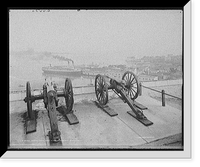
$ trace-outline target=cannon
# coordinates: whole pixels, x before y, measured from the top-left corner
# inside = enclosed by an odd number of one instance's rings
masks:
[[[118,81],[108,76],[104,75],[99,75],[101,74],[96,75],[95,80],[95,91],[98,103],[96,103],[98,107],[102,108],[105,112],[106,109],[110,110],[110,108],[106,105],[108,102],[108,90],[112,89],[123,101],[123,102],[128,104],[132,111],[128,111],[128,113],[146,126],[152,125],[154,123],[150,121],[149,121],[145,115],[143,113],[142,109],[137,106],[135,100],[138,96],[140,92],[140,85],[136,75],[133,73],[129,71],[128,71],[123,74],[122,79],[121,81]]]
[[[73,113],[73,103],[74,105],[73,90],[71,80],[67,78],[65,81],[65,85],[63,90],[59,90],[55,87],[47,92],[47,86],[46,82],[43,86],[43,91],[41,94],[37,95],[32,95],[31,92],[31,87],[29,82],[26,83],[26,96],[24,100],[27,104],[27,111],[26,130],[26,134],[37,131],[36,130],[36,115],[33,109],[32,108],[32,103],[36,101],[37,100],[43,100],[45,108],[47,109],[50,122],[50,126],[51,130],[49,133],[50,142],[56,143],[57,142],[61,142],[61,138],[60,136],[61,134],[58,128],[56,110],[58,106],[59,97],[64,97],[66,106],[61,106],[63,110],[63,114],[68,118],[69,123],[74,124],[78,123],[78,119],[77,118]]]

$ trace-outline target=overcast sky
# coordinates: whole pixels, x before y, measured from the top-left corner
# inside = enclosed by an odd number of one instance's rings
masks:
[[[91,58],[101,61],[101,59],[115,59],[116,62],[122,60],[127,57],[132,56],[140,57],[147,56],[165,56],[168,54],[181,55],[182,51],[182,10],[82,10],[78,11],[74,10],[51,10],[48,12],[38,12],[30,10],[11,10],[9,17],[9,32],[10,50],[16,51],[25,50],[32,47],[36,51],[67,52],[75,56],[80,55],[85,55],[84,59]]]

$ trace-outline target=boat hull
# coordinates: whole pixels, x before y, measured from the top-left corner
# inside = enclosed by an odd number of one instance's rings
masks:
[[[72,71],[74,70],[70,71],[60,70],[56,70],[42,69],[45,74],[50,74],[61,75],[76,76],[81,76],[82,75],[82,71],[80,70]]]

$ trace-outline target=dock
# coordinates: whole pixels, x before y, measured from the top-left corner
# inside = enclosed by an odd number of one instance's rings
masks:
[[[144,126],[143,124],[127,113],[130,109],[128,105],[118,98],[110,98],[108,104],[109,107],[114,110],[117,114],[116,116],[110,116],[100,108],[95,105],[95,99],[96,101],[95,93],[81,98],[75,96],[74,113],[80,122],[74,125],[70,125],[65,118],[57,111],[58,127],[61,133],[62,145],[51,145],[49,139],[48,133],[50,130],[49,120],[47,111],[44,107],[43,100],[37,101],[32,104],[36,114],[37,128],[36,132],[25,134],[25,123],[24,116],[26,112],[26,103],[23,101],[10,101],[10,149],[183,149],[182,138],[182,110],[167,105],[163,107],[160,102],[146,95],[138,96],[136,102],[146,107],[148,109],[143,110],[144,114],[149,120],[154,123],[150,126]],[[64,99],[60,97],[59,104],[60,105],[64,104]]]

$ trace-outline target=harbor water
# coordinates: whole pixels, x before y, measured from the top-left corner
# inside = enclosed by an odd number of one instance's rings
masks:
[[[77,77],[72,75],[68,76],[69,75],[56,75],[46,74],[42,71],[42,67],[49,66],[49,62],[53,64],[54,60],[52,58],[51,62],[50,60],[45,61],[45,59],[40,59],[38,56],[38,59],[31,59],[28,54],[27,57],[23,56],[23,57],[12,55],[14,56],[10,56],[9,79],[9,87],[10,91],[25,90],[25,86],[27,81],[29,81],[32,89],[42,89],[42,87],[46,79],[47,82],[54,82],[60,87],[64,86],[64,83],[66,78],[70,78],[72,82],[73,86],[85,86],[90,84],[94,82],[93,81],[91,77],[86,76],[81,76]]]
[[[51,63],[53,64],[54,60],[52,59],[46,59],[38,57],[36,59],[33,55],[32,58],[30,55],[24,56],[20,56],[10,55],[9,60],[9,66],[10,64],[9,71],[9,90],[10,92],[19,91],[25,91],[26,88],[26,82],[29,81],[31,86],[31,90],[38,89],[42,89],[42,87],[46,79],[47,82],[54,82],[56,83],[58,87],[64,87],[65,81],[66,78],[70,78],[72,82],[72,86],[75,87],[88,86],[92,86],[89,88],[84,88],[84,90],[80,88],[74,90],[75,95],[76,94],[87,93],[94,92],[94,84],[95,76],[78,76],[69,75],[71,76],[66,75],[46,74],[42,71],[42,67],[49,66],[50,62]],[[142,83],[146,86],[151,87],[160,91],[165,89],[165,92],[178,97],[182,99],[182,80],[174,80],[176,81],[170,80],[166,80],[164,81],[146,82]],[[147,95],[160,101],[161,97],[161,94],[159,93],[154,92],[150,90],[145,90],[145,87],[143,91]],[[170,97],[166,96],[167,100],[170,101],[175,102],[180,107],[182,102],[178,101],[178,102],[173,99],[171,101]],[[25,95],[25,92],[24,93],[20,95],[20,99],[23,99]],[[19,94],[16,98],[15,98],[12,93],[12,98],[9,99],[12,101],[11,99],[18,99]]]

